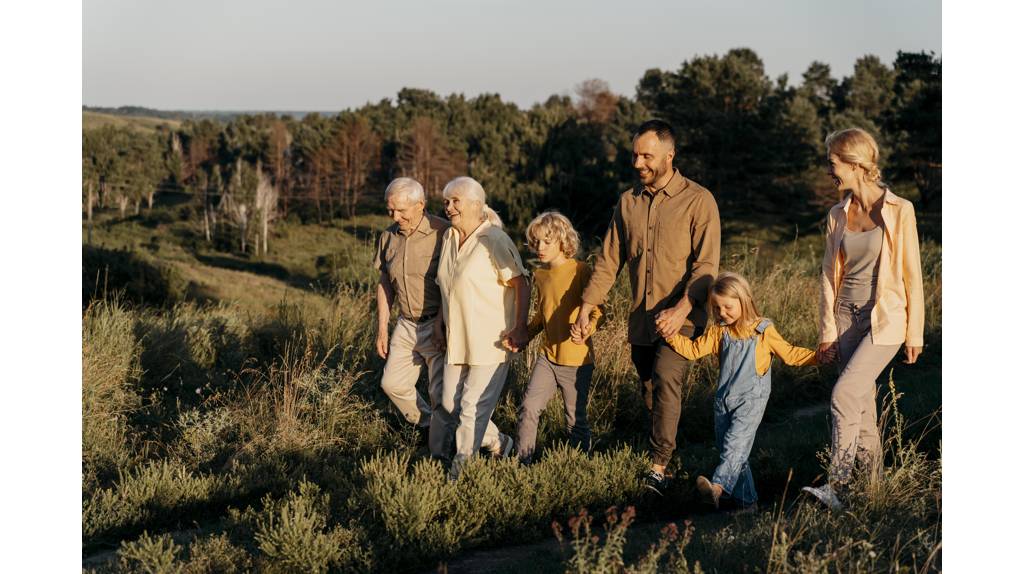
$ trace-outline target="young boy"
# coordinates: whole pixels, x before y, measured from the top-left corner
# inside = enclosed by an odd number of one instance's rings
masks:
[[[579,236],[566,216],[554,211],[547,211],[536,217],[529,225],[526,233],[530,247],[543,265],[533,273],[538,297],[537,308],[528,325],[529,340],[543,332],[544,343],[535,361],[519,412],[517,446],[517,456],[525,464],[532,462],[540,416],[557,388],[561,389],[571,446],[590,452],[591,440],[586,411],[593,368],[593,347],[591,337],[603,312],[596,307],[590,317],[591,330],[581,342],[572,342],[569,329],[576,319],[582,303],[582,293],[591,275],[591,268],[584,262],[573,259],[579,247]]]

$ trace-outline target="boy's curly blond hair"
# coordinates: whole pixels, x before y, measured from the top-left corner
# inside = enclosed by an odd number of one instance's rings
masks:
[[[568,218],[557,211],[551,210],[544,212],[533,219],[529,224],[526,230],[527,241],[531,249],[536,251],[540,240],[559,241],[561,250],[567,258],[571,258],[578,252],[580,245],[580,238],[578,233],[573,227]]]

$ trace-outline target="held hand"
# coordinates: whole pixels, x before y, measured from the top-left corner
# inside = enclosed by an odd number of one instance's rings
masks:
[[[659,335],[667,339],[669,337],[679,332],[685,321],[686,317],[686,313],[673,307],[664,310],[658,313],[655,318],[655,325]]]
[[[905,346],[905,354],[906,358],[903,362],[906,364],[914,364],[923,350],[923,347],[919,346]]]
[[[440,316],[434,321],[432,337],[434,346],[439,352],[444,352],[446,349],[446,335],[443,321]]]
[[[590,327],[590,323],[589,314],[584,314],[581,312],[574,323],[571,324],[570,331],[571,341],[576,344],[583,344],[586,339],[589,335]]]
[[[837,351],[838,347],[837,342],[830,342],[828,343],[820,343],[816,352],[816,359],[819,365],[828,364],[834,362],[837,358]]]
[[[512,352],[520,352],[525,349],[529,342],[528,333],[526,327],[516,327],[502,333],[502,346]]]
[[[583,346],[593,333],[590,322],[580,331],[575,322],[570,323],[570,341],[575,344]]]
[[[379,330],[376,339],[376,350],[378,355],[383,359],[387,359],[389,344],[389,338],[387,328],[385,327]]]

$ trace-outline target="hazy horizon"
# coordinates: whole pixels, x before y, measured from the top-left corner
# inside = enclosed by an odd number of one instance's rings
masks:
[[[737,1],[656,2],[628,8],[608,0],[551,2],[496,0],[439,0],[434,2],[340,3],[312,0],[288,7],[264,1],[219,0],[212,2],[183,1],[172,4],[147,4],[117,0],[83,2],[83,105],[94,107],[136,106],[169,111],[198,112],[334,112],[394,98],[403,87],[427,89],[441,95],[494,93],[524,109],[559,94],[572,94],[575,86],[591,77],[607,81],[614,92],[634,97],[636,84],[648,68],[677,70],[683,62],[699,55],[721,54],[738,47],[752,48],[761,58],[771,79],[788,73],[790,85],[799,85],[806,67],[815,60],[829,64],[836,79],[851,75],[856,59],[872,53],[890,66],[898,51],[932,51],[941,58],[941,3],[933,0],[867,1],[856,4],[802,0],[768,3]]]

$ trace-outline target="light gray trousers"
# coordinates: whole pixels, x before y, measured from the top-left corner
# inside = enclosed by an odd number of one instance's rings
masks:
[[[876,401],[876,380],[899,350],[901,345],[877,345],[872,342],[870,317],[873,300],[860,305],[840,300],[836,318],[839,335],[838,346],[840,375],[832,391],[831,410],[833,419],[832,444],[829,479],[834,484],[843,485],[849,482],[855,461],[859,461],[874,473],[880,468],[881,446],[878,428]]]

